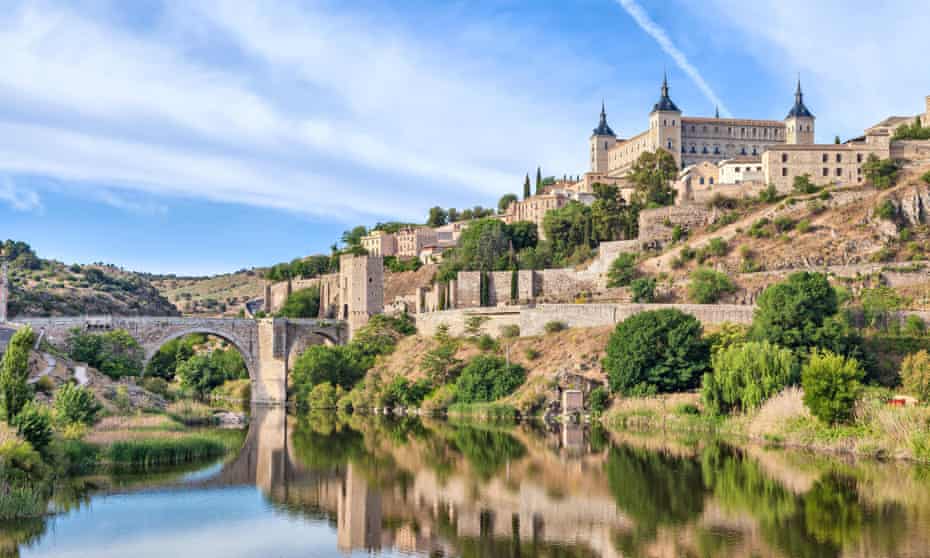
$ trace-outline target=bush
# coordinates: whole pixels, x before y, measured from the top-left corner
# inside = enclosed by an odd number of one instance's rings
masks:
[[[486,334],[482,334],[481,336],[477,337],[475,342],[477,347],[483,351],[493,351],[498,348],[498,344],[490,335]]]
[[[921,175],[921,179],[925,184],[930,185],[930,171],[929,171]]]
[[[448,384],[438,388],[428,395],[424,400],[421,407],[423,411],[429,414],[434,414],[444,412],[454,403],[456,394],[454,384]]]
[[[612,391],[627,395],[682,391],[695,388],[709,365],[709,348],[702,336],[702,328],[700,322],[692,316],[675,309],[665,309],[639,313],[619,323],[609,340],[604,365],[608,375]]]
[[[774,219],[773,224],[777,232],[787,232],[795,227],[795,221],[789,217],[785,216],[779,216]]]
[[[55,388],[55,384],[51,377],[47,376],[42,376],[35,382],[34,387],[36,392],[40,392],[47,395],[51,395]]]
[[[904,327],[904,333],[909,336],[916,337],[923,336],[926,332],[926,325],[923,319],[915,315],[908,315],[905,320]]]
[[[536,348],[529,347],[524,351],[524,355],[527,360],[535,360],[540,357],[540,353]]]
[[[97,369],[111,378],[116,379],[125,376],[139,375],[143,367],[143,350],[137,341],[125,330],[115,330],[100,334],[89,333],[75,328],[70,330],[67,341],[69,357],[76,361],[85,363]]]
[[[789,385],[796,384],[799,379],[799,367],[798,362],[791,350],[780,347],[764,342],[750,342],[732,345],[715,352],[712,358],[712,372],[704,374],[702,385],[702,398],[707,409],[714,414],[724,414],[736,410],[743,412],[759,408],[763,402]]]
[[[611,264],[608,273],[608,287],[619,287],[629,285],[636,276],[636,267],[637,255],[632,253],[620,253]]]
[[[334,388],[332,384],[328,382],[324,382],[314,386],[310,393],[308,402],[311,409],[332,409],[336,407],[336,403],[342,397],[341,388]]]
[[[436,347],[426,352],[421,359],[421,367],[426,371],[428,379],[437,384],[443,384],[447,383],[457,375],[462,365],[462,361],[454,357],[458,349],[457,343],[445,337]]]
[[[759,193],[758,198],[760,202],[765,203],[773,203],[779,199],[779,196],[775,185],[770,183],[766,188]]]
[[[150,392],[161,396],[167,398],[170,396],[170,385],[166,379],[159,377],[147,377],[142,380],[142,387],[146,390]]]
[[[809,219],[802,219],[796,223],[794,228],[798,233],[803,234],[807,233],[812,229],[812,225]]]
[[[836,292],[823,273],[797,272],[790,275],[787,280],[770,286],[759,296],[753,320],[752,337],[757,340],[767,340],[773,344],[791,348],[810,347],[824,323],[825,318],[835,315],[838,309],[838,300]]]
[[[0,401],[3,407],[4,415],[8,422],[19,413],[23,406],[31,399],[32,394],[27,382],[29,370],[29,355],[35,340],[35,336],[31,327],[27,326],[16,331],[11,338],[0,364]]]
[[[809,194],[814,193],[819,189],[810,179],[809,173],[794,177],[793,184],[794,191],[801,194]]]
[[[18,435],[27,441],[39,452],[44,454],[52,438],[51,418],[47,408],[33,401],[27,401],[10,423],[17,431]]]
[[[166,409],[166,413],[175,420],[183,424],[190,426],[195,426],[210,425],[216,422],[216,418],[213,409],[209,406],[205,404],[188,400],[183,400],[170,404]]]
[[[592,413],[603,413],[609,405],[609,396],[606,389],[600,386],[592,390],[589,395],[589,408]]]
[[[753,223],[747,233],[750,236],[754,238],[766,238],[772,235],[771,234],[768,228],[771,222],[768,218],[761,218]]]
[[[89,425],[93,424],[100,409],[99,404],[91,391],[76,385],[67,383],[61,386],[55,395],[54,404],[56,419],[61,423],[65,425],[79,423]]]
[[[921,402],[926,403],[930,402],[930,355],[926,350],[922,350],[909,355],[902,361],[900,373],[903,389],[908,393],[918,398]]]
[[[865,178],[877,188],[884,189],[894,185],[897,177],[898,171],[897,163],[890,159],[880,159],[874,154],[870,154],[862,167]]]
[[[632,301],[636,303],[651,303],[655,301],[656,279],[651,277],[647,278],[636,278],[630,285],[630,289],[632,297]]]
[[[315,318],[319,316],[320,296],[320,290],[318,284],[308,288],[295,291],[289,295],[277,315],[282,317],[297,318]]]
[[[398,407],[413,408],[419,407],[432,388],[430,380],[422,379],[415,382],[411,382],[402,376],[397,376],[389,383],[381,397],[380,406],[388,408]]]
[[[479,355],[474,358],[465,366],[456,382],[456,394],[459,401],[466,403],[494,401],[510,394],[525,381],[525,371],[521,366],[513,364],[508,366],[505,360],[499,357],[490,355]]]
[[[694,302],[702,304],[711,304],[716,303],[724,294],[733,293],[736,289],[734,284],[726,274],[707,268],[699,268],[691,273],[690,282],[688,289],[690,299]]]
[[[365,370],[354,353],[351,346],[328,346],[316,345],[308,348],[299,356],[294,366],[292,377],[294,387],[297,392],[297,401],[306,403],[313,387],[324,382],[340,386],[344,389],[350,389],[364,376]]]
[[[892,220],[895,218],[897,211],[893,202],[889,199],[884,199],[875,209],[875,214],[878,218],[886,220]]]
[[[519,325],[513,324],[501,326],[500,331],[500,335],[505,338],[516,338],[520,336],[520,329]]]
[[[544,325],[544,329],[546,333],[556,333],[564,330],[568,328],[568,326],[565,322],[561,321],[549,321]]]
[[[865,375],[858,361],[852,358],[846,358],[828,351],[814,351],[802,370],[802,385],[804,392],[803,400],[812,415],[824,422],[831,424],[850,421],[853,415],[853,409],[861,391],[861,382]]]

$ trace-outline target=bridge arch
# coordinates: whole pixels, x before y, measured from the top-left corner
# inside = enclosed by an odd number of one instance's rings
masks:
[[[255,381],[259,377],[251,344],[243,341],[231,333],[207,327],[191,327],[177,331],[173,331],[163,336],[156,341],[145,345],[143,371],[147,368],[150,361],[164,345],[175,339],[194,334],[204,334],[214,336],[230,343],[238,350],[242,357],[251,381]]]

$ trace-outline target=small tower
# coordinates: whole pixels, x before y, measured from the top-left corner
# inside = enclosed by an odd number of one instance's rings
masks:
[[[591,164],[590,168],[592,173],[607,174],[609,169],[608,151],[616,144],[616,135],[607,123],[605,105],[602,100],[602,106],[599,124],[593,131],[590,141],[591,152],[590,157]]]
[[[930,127],[930,94],[925,99],[925,113],[922,118],[923,123],[921,124],[925,127]]]
[[[339,287],[339,300],[341,307],[338,317],[349,322],[350,337],[361,327],[367,323],[371,316],[383,313],[384,309],[383,300],[383,261],[381,257],[365,255],[357,256],[348,254],[340,256]]]
[[[815,117],[804,104],[800,80],[798,79],[795,95],[795,102],[785,119],[786,129],[786,144],[813,144],[815,133]]]
[[[669,88],[667,82],[667,75],[663,75],[663,80],[660,99],[655,104],[650,114],[650,135],[654,149],[662,148],[668,151],[674,158],[677,165],[681,167],[681,112],[669,96]]]

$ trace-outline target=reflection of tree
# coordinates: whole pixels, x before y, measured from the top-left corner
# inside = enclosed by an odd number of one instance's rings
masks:
[[[854,479],[833,474],[828,474],[819,480],[804,497],[804,512],[806,529],[820,542],[831,543],[839,547],[845,543],[859,539],[863,521],[862,512]]]
[[[485,480],[489,479],[510,461],[523,457],[526,453],[526,449],[522,443],[508,433],[500,431],[487,430],[465,425],[457,425],[454,429],[451,440],[462,453],[477,474]]]
[[[363,435],[349,427],[332,421],[333,415],[328,415],[329,419],[312,415],[297,422],[291,441],[296,459],[303,465],[312,470],[325,470],[343,466],[351,459],[358,458],[365,454]]]

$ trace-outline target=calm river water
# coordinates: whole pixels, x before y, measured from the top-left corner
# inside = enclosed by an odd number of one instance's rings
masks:
[[[491,426],[412,419],[353,417],[344,422],[329,414],[298,419],[278,408],[256,411],[242,450],[220,462],[189,469],[120,476],[100,475],[77,480],[60,491],[52,504],[58,513],[44,520],[0,524],[0,556],[53,557],[327,557],[376,554],[384,556],[579,557],[597,556],[714,557],[738,556],[831,557],[847,556],[930,557],[930,468],[898,463],[854,462],[797,452],[731,447],[711,440],[607,433],[574,426]]]

